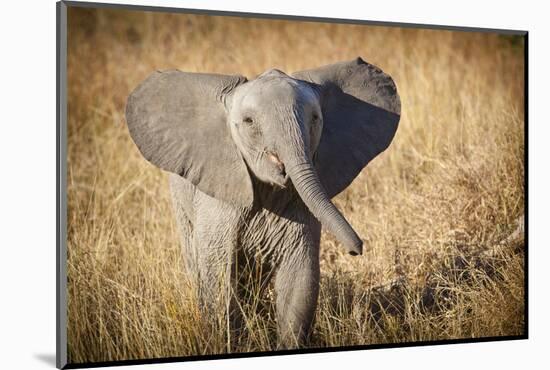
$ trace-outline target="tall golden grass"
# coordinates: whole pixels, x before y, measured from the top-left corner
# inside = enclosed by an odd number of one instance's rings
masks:
[[[226,332],[210,332],[202,323],[192,288],[183,275],[178,232],[175,226],[165,173],[144,161],[129,137],[123,116],[126,98],[131,90],[153,70],[174,68],[195,72],[237,73],[252,77],[272,67],[292,72],[361,56],[393,76],[402,99],[402,115],[399,130],[390,148],[371,163],[335,202],[365,241],[366,251],[362,257],[346,256],[331,236],[323,233],[321,294],[310,347],[325,347],[513,335],[524,333],[524,259],[522,230],[511,237],[524,210],[524,84],[523,39],[488,33],[411,29],[197,15],[69,8],[68,82],[68,352],[71,363],[223,353],[273,350],[275,343],[275,326],[269,294],[263,298],[269,308],[260,316],[251,309],[246,321],[250,335],[236,346],[228,347]]]

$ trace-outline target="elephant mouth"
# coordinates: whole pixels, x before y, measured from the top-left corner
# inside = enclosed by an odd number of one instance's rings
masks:
[[[283,162],[282,162],[277,154],[271,151],[266,151],[267,159],[268,157],[269,161],[275,164],[276,168],[281,175],[286,176],[285,166]]]
[[[275,169],[277,178],[274,184],[282,188],[286,188],[289,181],[289,176],[286,172],[286,169],[284,164],[276,153],[272,151],[265,151],[266,156],[269,161],[273,164]]]

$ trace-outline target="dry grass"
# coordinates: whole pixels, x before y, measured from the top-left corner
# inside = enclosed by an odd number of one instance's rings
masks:
[[[227,351],[226,332],[212,332],[200,324],[200,314],[183,275],[177,233],[171,211],[166,175],[143,160],[128,135],[123,115],[127,94],[154,69],[178,68],[187,71],[239,73],[252,77],[273,66],[289,72],[361,56],[393,76],[401,94],[403,112],[400,126],[392,146],[363,171],[350,188],[336,198],[336,203],[364,239],[367,253],[357,258],[345,255],[330,235],[322,235],[322,285],[312,347],[318,347],[523,334],[524,330],[523,234],[513,241],[501,242],[516,229],[515,220],[524,213],[523,40],[488,34],[184,15],[69,9],[68,164],[68,268],[69,306],[68,347],[70,363],[218,353]],[[237,346],[239,351],[271,350],[274,345],[274,322],[271,315],[249,315],[250,336]]]

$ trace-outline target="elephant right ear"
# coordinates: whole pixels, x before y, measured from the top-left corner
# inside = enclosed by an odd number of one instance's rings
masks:
[[[131,137],[144,157],[153,164],[164,170],[178,174],[194,184],[201,191],[215,198],[243,207],[249,206],[253,201],[253,188],[246,164],[232,139],[226,122],[227,116],[224,101],[236,87],[246,82],[245,77],[210,74],[189,73],[174,71],[154,72],[134,90],[128,98],[126,109],[126,119]]]

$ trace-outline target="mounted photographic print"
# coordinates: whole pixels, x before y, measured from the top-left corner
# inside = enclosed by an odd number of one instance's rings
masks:
[[[526,179],[527,31],[492,30],[180,9],[63,2],[58,3],[58,367],[82,367],[333,351],[527,338]]]

